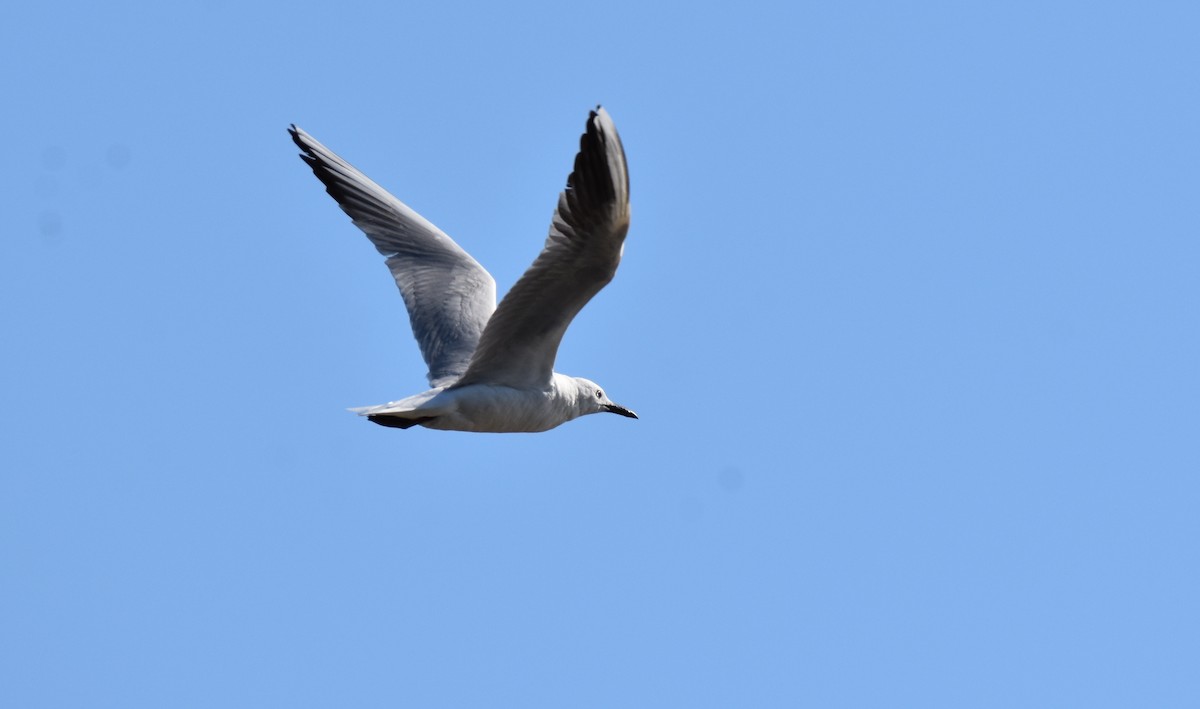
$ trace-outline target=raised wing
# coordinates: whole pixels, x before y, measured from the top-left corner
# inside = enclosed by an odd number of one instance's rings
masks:
[[[501,302],[485,328],[468,369],[456,386],[474,383],[496,383],[521,388],[549,386],[558,346],[569,324],[586,303],[612,279],[619,263],[630,219],[629,184],[624,151],[613,122],[601,107],[589,114],[587,126],[565,191],[561,195],[543,251]]]
[[[428,378],[433,387],[450,385],[464,373],[495,306],[495,283],[490,274],[443,232],[294,124],[288,131],[303,152],[301,156],[331,195],[384,256],[406,304],[413,332],[429,369]]]

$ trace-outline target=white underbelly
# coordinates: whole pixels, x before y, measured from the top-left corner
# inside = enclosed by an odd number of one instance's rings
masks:
[[[474,385],[445,392],[440,396],[454,399],[444,412],[421,424],[431,429],[479,432],[538,432],[551,429],[575,417],[562,400],[555,397],[551,392],[520,390],[499,386]]]

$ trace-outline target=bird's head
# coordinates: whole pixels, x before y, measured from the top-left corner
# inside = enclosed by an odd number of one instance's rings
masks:
[[[576,376],[573,380],[576,391],[576,403],[580,410],[580,415],[604,412],[614,413],[627,417],[637,419],[638,417],[634,412],[613,402],[605,393],[602,387],[590,380]]]

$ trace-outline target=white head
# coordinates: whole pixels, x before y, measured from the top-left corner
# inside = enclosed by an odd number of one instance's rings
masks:
[[[606,395],[602,387],[590,380],[579,377],[574,377],[569,380],[574,384],[576,398],[575,403],[579,413],[576,415],[583,415],[602,412],[614,413],[631,418],[638,419],[637,415],[632,411],[616,404]]]

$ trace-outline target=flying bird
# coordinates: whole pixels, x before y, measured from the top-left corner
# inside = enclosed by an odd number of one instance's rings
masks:
[[[612,279],[620,261],[630,221],[629,182],[624,149],[609,114],[599,106],[589,116],[566,188],[560,195],[542,252],[497,306],[493,277],[446,234],[294,124],[288,131],[317,178],[383,256],[401,292],[419,348],[429,369],[427,376],[431,389],[388,404],[350,409],[381,425],[404,429],[419,425],[430,429],[484,432],[540,432],[587,414],[609,412],[636,419],[636,413],[613,402],[596,382],[552,371],[560,342],[574,316]]]

